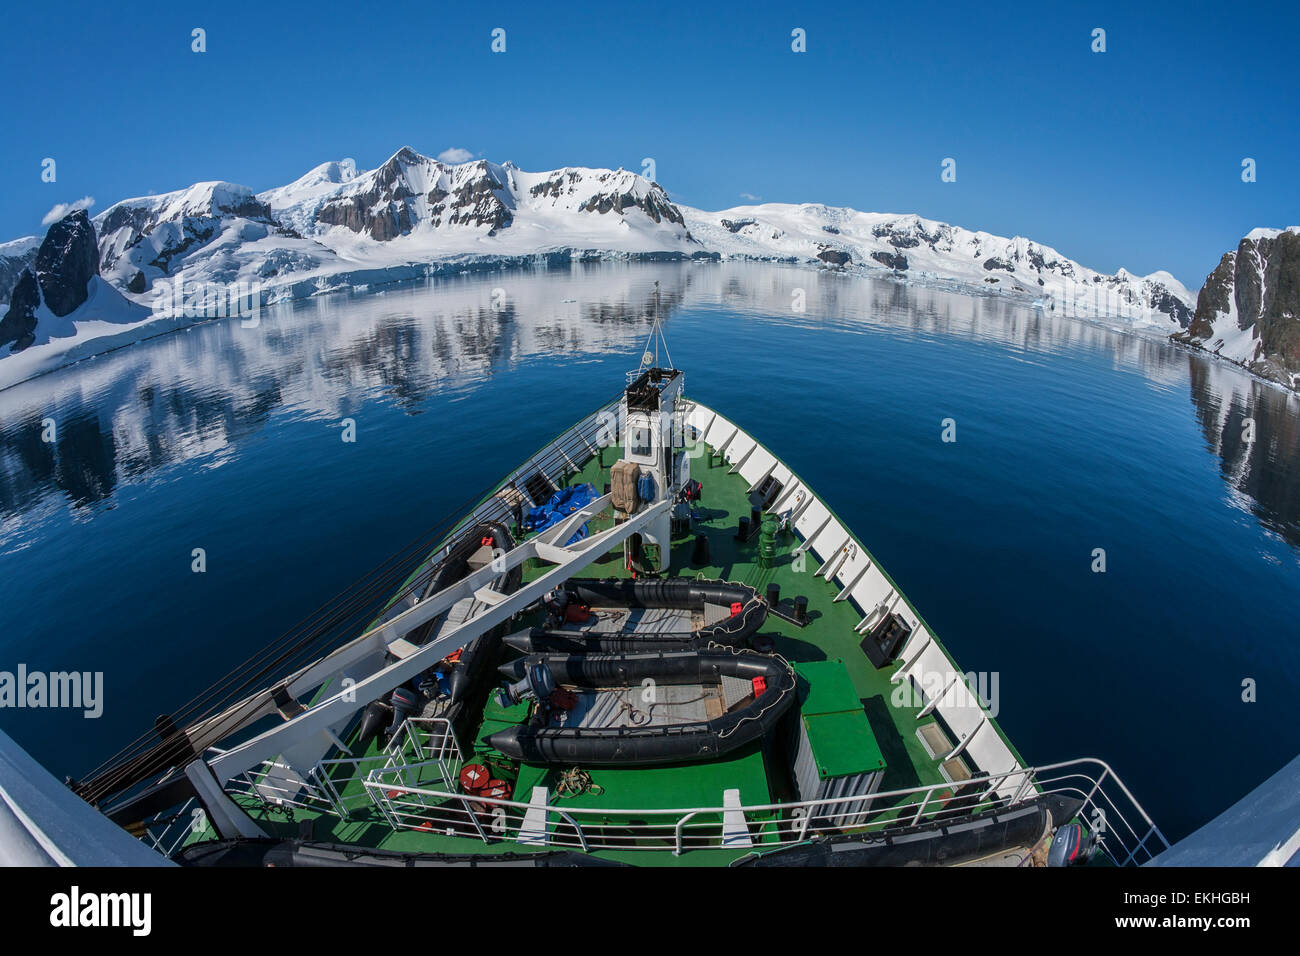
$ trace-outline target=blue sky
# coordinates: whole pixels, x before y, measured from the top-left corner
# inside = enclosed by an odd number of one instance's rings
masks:
[[[7,8],[0,53],[9,81],[0,151],[0,238],[42,232],[41,220],[54,205],[93,195],[97,212],[119,199],[219,178],[262,189],[290,181],[322,161],[350,156],[369,169],[405,143],[431,156],[452,147],[531,170],[577,165],[639,168],[653,156],[659,182],[680,202],[712,210],[748,201],[821,202],[872,211],[911,212],[1002,235],[1026,235],[1094,268],[1144,273],[1164,267],[1195,290],[1222,253],[1253,227],[1300,224],[1296,59],[1300,15],[1294,7],[1241,4],[901,4],[540,4],[332,3],[110,4],[77,2]],[[207,53],[190,52],[193,27],[207,30]],[[1257,160],[1258,182],[1241,182],[1242,158]],[[1107,30],[1107,53],[1090,52],[1093,28]],[[957,159],[957,182],[940,182],[940,162]],[[57,159],[57,182],[40,181],[44,157]],[[494,27],[506,29],[506,53],[489,51]],[[790,51],[795,26],[807,31],[807,53]]]

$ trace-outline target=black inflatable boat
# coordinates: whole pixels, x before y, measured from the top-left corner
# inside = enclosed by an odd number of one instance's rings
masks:
[[[715,619],[692,630],[638,632],[627,629],[616,631],[585,630],[561,627],[534,627],[506,636],[505,644],[525,654],[548,653],[620,654],[641,651],[703,649],[712,644],[741,647],[765,622],[768,608],[764,599],[753,587],[727,581],[680,578],[658,579],[574,579],[566,583],[562,600],[566,606],[586,606],[601,609],[678,609]]]
[[[752,652],[721,651],[662,652],[631,655],[541,655],[523,658],[500,669],[510,678],[532,685],[542,720],[507,728],[486,737],[485,744],[514,759],[543,764],[627,766],[709,760],[746,745],[768,733],[796,700],[794,673],[781,659]],[[724,677],[750,681],[753,695],[715,718],[684,723],[613,727],[549,726],[544,713],[555,692],[569,687],[580,691],[643,687],[648,680],[658,685],[720,685]]]

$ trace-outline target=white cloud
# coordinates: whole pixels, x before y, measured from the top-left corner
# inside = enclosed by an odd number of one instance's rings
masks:
[[[82,209],[88,210],[94,206],[96,200],[90,196],[86,196],[71,203],[58,203],[42,218],[42,225],[49,225],[74,211]]]
[[[739,197],[746,200],[755,201],[759,201],[763,197],[746,192],[739,193]]]
[[[444,163],[453,164],[458,164],[467,162],[474,158],[474,154],[465,149],[457,147],[453,147],[445,150],[437,155],[437,160]]]

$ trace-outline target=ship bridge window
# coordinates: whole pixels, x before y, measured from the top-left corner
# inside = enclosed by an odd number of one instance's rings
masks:
[[[629,441],[629,448],[631,455],[638,457],[649,457],[653,452],[653,440],[652,429],[645,425],[635,425],[630,428]]]

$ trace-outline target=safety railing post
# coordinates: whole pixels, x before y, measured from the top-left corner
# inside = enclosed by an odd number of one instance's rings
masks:
[[[467,799],[463,797],[461,799],[462,809],[468,814],[470,819],[484,844],[489,844],[490,840],[480,824],[477,815],[469,805]]]
[[[684,850],[683,841],[683,829],[687,821],[696,815],[698,811],[692,811],[678,818],[675,828],[675,843],[673,853],[674,856],[680,856]]]
[[[813,807],[807,805],[804,809],[804,813],[800,823],[797,842],[803,841],[806,837],[807,831],[811,822]]]
[[[447,784],[444,749],[431,736],[424,752],[440,758],[414,765],[391,760],[386,768],[371,770],[362,786],[385,820],[396,829],[427,828],[443,817],[454,822],[457,808],[468,815],[474,831],[461,827],[460,835],[487,843],[506,838],[516,829],[512,821],[531,806],[510,799],[474,798]],[[981,786],[981,808],[961,807],[961,814],[998,812],[1019,803],[1032,792],[1051,793],[1085,799],[1085,806],[1095,811],[1108,802],[1114,822],[1100,848],[1121,865],[1137,862],[1152,840],[1165,838],[1116,776],[1104,763],[1092,758],[1036,768],[1016,768]],[[561,809],[551,806],[546,811],[565,828],[555,836],[565,845],[580,847],[583,853],[608,849],[649,851],[669,849],[676,857],[693,848],[719,845],[706,835],[692,845],[690,829],[704,815],[724,817],[729,807]],[[951,815],[942,808],[941,791],[954,785],[949,781],[871,794],[868,809],[855,816],[845,830],[861,834],[875,831],[880,813],[887,812],[899,823],[913,827],[933,825]],[[786,846],[815,838],[814,815],[825,820],[839,820],[864,801],[862,794],[805,801],[740,807],[741,812],[752,817],[771,815],[777,828],[769,847]],[[1149,827],[1141,837],[1129,824],[1103,784],[1112,779]],[[320,791],[341,814],[346,810],[338,780],[331,779],[326,765],[313,770]],[[674,836],[670,845],[663,842],[669,825]],[[996,794],[1013,789],[1010,801]],[[429,785],[418,782],[425,774],[433,777]],[[587,830],[583,818],[593,821],[593,830]],[[246,783],[257,796],[255,779]],[[875,809],[880,803],[890,803],[882,812]],[[491,819],[481,810],[488,806]]]
[[[921,803],[918,807],[911,824],[914,827],[918,825],[929,799],[933,792],[933,790],[928,790],[925,794]]]

